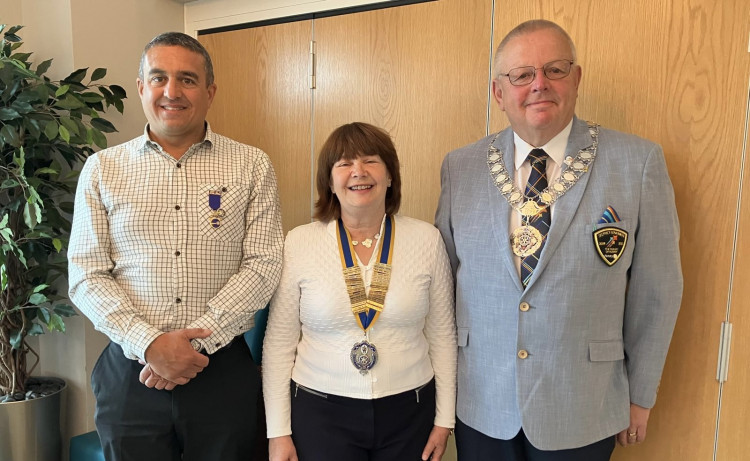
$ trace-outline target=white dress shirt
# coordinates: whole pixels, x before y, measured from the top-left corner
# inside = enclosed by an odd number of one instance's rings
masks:
[[[532,146],[522,139],[514,132],[515,157],[515,170],[514,181],[521,193],[525,193],[526,186],[531,172],[531,166],[527,158],[532,149],[538,148],[543,149],[547,154],[549,158],[546,169],[548,185],[560,177],[563,163],[570,133],[572,128],[572,119],[569,124],[546,144],[542,146],[536,147]],[[509,230],[511,233],[522,224],[521,214],[518,212],[512,212],[510,216]],[[520,277],[521,257],[514,254],[515,265]],[[550,219],[552,220],[554,216],[555,203],[550,208]]]

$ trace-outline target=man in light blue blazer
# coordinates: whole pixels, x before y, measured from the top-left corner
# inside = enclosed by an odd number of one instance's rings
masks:
[[[456,432],[459,461],[609,460],[616,440],[623,446],[643,442],[681,300],[682,284],[678,244],[679,229],[673,193],[661,147],[652,142],[577,119],[574,108],[582,73],[571,38],[561,27],[549,21],[535,20],[518,25],[500,44],[495,56],[494,96],[512,127],[448,154],[442,166],[442,188],[436,222],[444,238],[456,278],[456,315],[459,339],[457,424]]]

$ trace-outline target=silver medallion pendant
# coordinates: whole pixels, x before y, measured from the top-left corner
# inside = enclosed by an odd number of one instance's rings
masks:
[[[523,225],[513,230],[511,237],[511,246],[515,255],[524,258],[533,254],[541,247],[543,238],[541,234],[535,227],[528,225]]]
[[[377,361],[378,356],[376,347],[372,344],[365,340],[357,343],[352,347],[350,354],[350,358],[353,364],[360,372],[363,375],[367,374],[369,370],[373,368]]]

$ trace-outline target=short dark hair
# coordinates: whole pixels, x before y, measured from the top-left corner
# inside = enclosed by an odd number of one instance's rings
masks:
[[[179,32],[165,32],[153,38],[144,48],[140,61],[138,75],[140,80],[144,81],[143,69],[147,52],[152,48],[158,46],[178,46],[199,54],[204,58],[204,67],[206,74],[206,87],[214,83],[214,75],[212,61],[208,52],[198,40],[186,34]]]
[[[400,166],[395,147],[389,134],[382,129],[370,124],[362,122],[356,122],[340,126],[331,133],[321,148],[318,158],[316,180],[318,199],[315,204],[314,218],[325,222],[337,219],[341,216],[341,207],[338,199],[331,189],[331,174],[334,164],[341,159],[351,159],[371,155],[378,155],[383,161],[391,178],[391,186],[387,189],[385,201],[385,210],[387,214],[392,215],[396,214],[400,208],[401,196],[401,187]]]

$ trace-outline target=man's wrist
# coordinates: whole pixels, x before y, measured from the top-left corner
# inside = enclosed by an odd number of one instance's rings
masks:
[[[192,347],[196,352],[200,352],[204,350],[204,347],[202,343],[197,339],[194,338],[190,340],[190,343]]]

